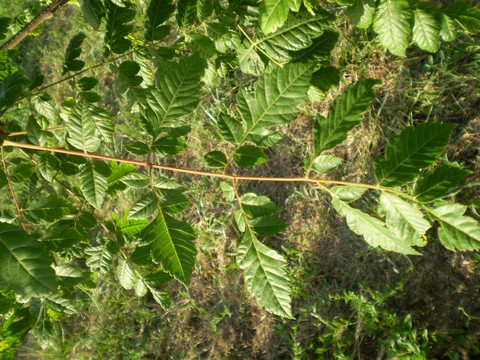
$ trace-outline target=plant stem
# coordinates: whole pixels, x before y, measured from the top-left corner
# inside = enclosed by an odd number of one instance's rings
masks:
[[[9,188],[12,197],[17,210],[19,219],[22,226],[25,232],[28,232],[23,218],[22,211],[22,210],[18,201],[14,190],[13,185],[7,171],[7,166],[3,147],[2,145],[1,150],[2,162],[3,164],[5,175]]]
[[[138,160],[121,158],[72,150],[53,148],[29,144],[21,143],[5,140],[3,146],[7,146],[34,150],[47,151],[88,158],[109,161],[113,161],[131,164],[136,166],[152,168],[168,171],[183,173],[199,176],[204,176],[228,179],[234,184],[238,181],[278,182],[309,183],[321,186],[323,190],[328,189],[323,185],[333,185],[352,186],[365,188],[373,190],[384,191],[390,192],[409,199],[414,200],[411,196],[402,193],[394,189],[387,188],[377,185],[358,183],[336,180],[329,180],[317,179],[306,177],[272,177],[244,176],[198,170],[181,168],[151,163],[148,161],[142,161]]]
[[[52,18],[55,12],[56,12],[63,6],[71,0],[56,0],[50,5],[45,7],[27,24],[18,32],[14,35],[6,42],[0,46],[0,51],[5,50],[13,49],[17,45],[33,31],[37,27],[42,23],[48,19]]]

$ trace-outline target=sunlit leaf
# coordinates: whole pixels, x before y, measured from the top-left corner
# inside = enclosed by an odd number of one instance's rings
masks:
[[[375,31],[379,36],[379,40],[382,46],[389,50],[393,54],[399,56],[405,56],[407,47],[408,47],[411,30],[409,20],[411,16],[409,5],[407,0],[380,0],[375,17],[373,25]]]
[[[457,250],[462,251],[471,251],[480,249],[480,223],[471,217],[464,215],[467,208],[466,206],[459,204],[449,204],[431,210],[431,212],[440,223],[440,227],[438,231],[439,238],[442,244],[448,249],[453,251]]]
[[[90,205],[97,209],[102,207],[108,188],[108,177],[110,174],[110,169],[104,162],[93,160],[95,161],[89,161],[83,165],[80,175],[80,185],[83,195]]]
[[[383,222],[367,214],[360,210],[353,208],[341,200],[337,197],[333,197],[332,204],[335,209],[341,216],[345,217],[347,224],[352,231],[358,235],[363,236],[367,243],[374,247],[380,247],[386,250],[406,254],[418,255],[419,253],[411,246],[416,245],[417,239],[412,240],[399,238],[394,232],[387,228]]]
[[[246,286],[248,290],[257,300],[257,301],[269,311],[283,317],[291,318],[292,316],[290,301],[290,294],[291,290],[288,281],[288,277],[285,270],[286,262],[282,256],[272,249],[263,244],[258,240],[253,232],[247,230],[237,250],[237,262],[239,267],[244,270]]]

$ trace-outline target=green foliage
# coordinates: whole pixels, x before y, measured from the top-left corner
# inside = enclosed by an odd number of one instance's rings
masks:
[[[204,216],[205,200],[190,184],[192,177],[223,178],[223,183],[211,182],[224,192],[224,207],[239,238],[230,255],[237,260],[225,267],[242,270],[246,289],[268,312],[293,320],[291,280],[281,233],[288,223],[275,214],[280,208],[267,196],[255,193],[245,182],[305,183],[313,193],[324,192],[322,204],[329,203],[352,231],[372,247],[407,255],[422,255],[422,248],[436,235],[444,247],[455,252],[480,249],[480,226],[473,212],[454,198],[471,171],[447,159],[446,150],[458,125],[430,120],[406,127],[389,138],[382,155],[376,156],[365,172],[373,175],[363,183],[346,181],[341,172],[351,161],[336,152],[364,121],[382,81],[368,78],[350,82],[349,67],[332,62],[331,55],[342,35],[338,32],[342,11],[362,30],[372,25],[381,45],[397,56],[405,56],[411,41],[424,51],[437,52],[443,41],[453,41],[459,33],[480,31],[478,10],[459,0],[444,8],[417,1],[395,0],[365,1],[336,1],[342,10],[328,11],[313,1],[231,1],[228,5],[216,0],[148,1],[82,0],[81,11],[105,53],[92,64],[82,52],[83,43],[91,41],[89,31],[71,37],[58,71],[68,76],[43,87],[27,61],[23,70],[10,52],[0,52],[0,114],[13,133],[2,126],[2,166],[0,185],[18,212],[3,211],[0,220],[0,293],[6,297],[0,347],[10,355],[31,329],[41,346],[51,345],[56,332],[55,318],[75,313],[74,299],[94,288],[97,277],[111,274],[128,293],[166,308],[171,304],[166,284],[173,280],[187,287],[195,275],[200,225],[192,214]],[[277,152],[291,125],[299,116],[312,133],[290,157],[297,157],[304,166],[291,171]],[[321,116],[320,105],[311,99],[334,98],[325,117]],[[411,319],[395,317],[394,329],[411,326]],[[222,217],[207,225],[216,231],[230,220]],[[104,79],[93,70],[102,67],[110,72]],[[350,297],[344,301],[358,304],[364,300]],[[65,85],[69,84],[56,94],[53,89]],[[0,36],[5,27],[0,19]],[[280,166],[268,166],[276,160]]]
[[[358,28],[367,29],[373,22],[373,29],[378,35],[378,39],[381,45],[395,55],[400,56],[406,56],[406,52],[411,40],[421,49],[430,52],[437,52],[441,38],[446,41],[452,41],[456,39],[458,30],[463,29],[471,33],[478,33],[480,29],[480,9],[469,5],[463,0],[457,0],[444,8],[427,2],[408,0],[380,0],[376,8],[374,0],[356,0],[351,4],[342,5],[351,5],[345,12]]]

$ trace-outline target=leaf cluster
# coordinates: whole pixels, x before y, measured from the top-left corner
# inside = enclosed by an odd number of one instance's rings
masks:
[[[129,124],[117,124],[118,113],[107,106],[96,76],[79,76],[98,64],[88,64],[81,50],[88,35],[82,31],[71,38],[65,50],[62,72],[70,82],[71,93],[56,101],[38,79],[19,70],[10,53],[0,53],[0,115],[21,130],[18,141],[6,140],[2,146],[3,167],[0,184],[15,204],[18,214],[0,218],[0,285],[4,323],[0,343],[0,348],[13,349],[31,328],[43,346],[52,342],[57,319],[75,312],[75,293],[96,287],[95,278],[101,274],[114,273],[120,285],[137,296],[151,298],[165,308],[171,303],[164,284],[172,280],[188,286],[195,269],[197,229],[182,212],[189,208],[193,194],[171,172],[225,179],[219,185],[231,209],[240,240],[234,255],[238,266],[244,273],[246,290],[268,311],[286,318],[293,318],[287,262],[281,252],[266,245],[262,238],[274,236],[288,225],[275,214],[279,208],[266,196],[240,190],[242,180],[304,182],[329,195],[333,207],[352,231],[373,247],[409,255],[418,255],[436,226],[440,242],[449,250],[480,250],[480,224],[453,196],[470,172],[443,156],[456,124],[429,122],[407,127],[389,139],[383,154],[373,161],[374,180],[367,184],[325,178],[345,162],[332,152],[347,139],[349,132],[361,124],[382,81],[365,78],[344,87],[328,109],[328,115],[311,114],[313,144],[305,146],[304,177],[281,178],[239,175],[269,161],[268,152],[284,139],[277,129],[294,121],[304,110],[312,92],[323,95],[340,84],[340,70],[330,64],[330,55],[340,37],[334,26],[339,18],[313,1],[264,0],[258,4],[254,1],[180,0],[151,0],[143,9],[140,2],[121,0],[84,0],[81,4],[84,17],[106,49],[101,64],[109,64],[115,92],[122,101]],[[411,38],[422,50],[437,51],[440,37],[453,41],[452,31],[479,32],[477,9],[458,1],[442,9],[419,2],[384,0],[377,2],[356,0],[341,2],[353,22],[364,29],[372,24],[382,45],[395,54],[404,55]],[[202,151],[203,169],[176,168],[177,155],[188,150],[196,118],[212,137],[211,148]],[[244,81],[233,86],[232,103],[216,106],[212,88],[236,74]],[[26,121],[8,116],[24,102],[34,109]],[[364,199],[374,204],[371,211],[365,211],[361,204]],[[22,324],[20,331],[9,330],[12,323]],[[146,15],[136,27],[139,9]],[[129,196],[126,205],[119,201],[125,193]]]

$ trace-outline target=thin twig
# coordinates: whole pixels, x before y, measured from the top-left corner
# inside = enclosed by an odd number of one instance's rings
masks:
[[[13,49],[17,45],[33,31],[37,27],[41,24],[48,19],[52,18],[55,13],[63,6],[71,0],[57,0],[48,6],[44,7],[37,15],[18,32],[11,37],[7,42],[0,46],[0,50],[6,50]]]
[[[290,177],[269,177],[247,176],[243,176],[220,173],[175,167],[151,163],[147,161],[143,161],[116,157],[71,150],[47,147],[21,143],[5,140],[3,146],[8,146],[42,151],[46,151],[101,160],[118,162],[131,164],[136,166],[152,168],[163,170],[200,176],[206,176],[227,179],[234,182],[241,181],[277,182],[303,183],[352,186],[365,188],[375,190],[388,191],[402,196],[406,195],[395,190],[382,187],[378,185],[362,184],[336,180],[326,180],[303,177],[294,178]]]
[[[1,150],[2,162],[3,164],[5,175],[9,188],[12,197],[17,210],[18,215],[21,225],[25,232],[27,232],[27,228],[24,221],[22,213],[22,210],[18,201],[14,190],[13,185],[7,171],[6,159],[5,158],[4,148],[2,145]]]

